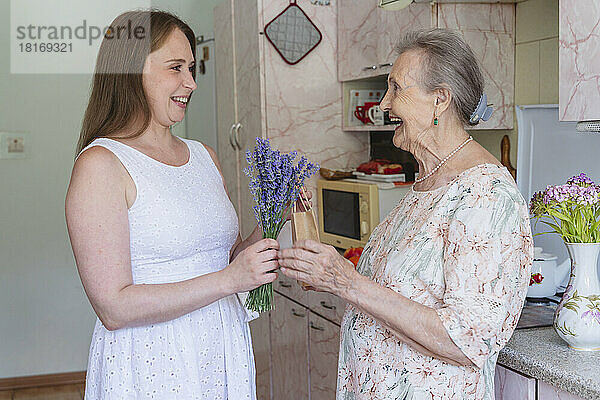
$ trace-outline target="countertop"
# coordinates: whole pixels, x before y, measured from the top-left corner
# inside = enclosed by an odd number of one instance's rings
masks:
[[[558,388],[586,399],[600,399],[600,351],[592,352],[587,352],[572,350],[567,345],[556,333],[552,327],[517,329],[504,349],[500,351],[498,363],[521,373],[543,381]]]

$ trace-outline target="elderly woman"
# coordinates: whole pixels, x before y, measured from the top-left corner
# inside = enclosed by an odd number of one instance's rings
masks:
[[[388,89],[380,107],[399,122],[393,138],[394,145],[412,153],[419,163],[419,176],[412,190],[374,231],[361,256],[357,270],[333,248],[313,241],[299,242],[291,249],[279,250],[278,256],[282,274],[307,282],[317,290],[331,292],[348,302],[341,330],[337,399],[494,399],[494,370],[499,351],[509,339],[517,323],[525,296],[532,260],[532,242],[527,207],[510,174],[493,156],[471,138],[464,128],[490,116],[491,111],[483,94],[483,77],[471,49],[457,34],[446,30],[430,30],[408,33],[398,45],[398,57],[388,78]]]

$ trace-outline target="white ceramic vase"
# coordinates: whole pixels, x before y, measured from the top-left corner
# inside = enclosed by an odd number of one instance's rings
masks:
[[[568,285],[554,315],[554,327],[559,336],[568,343],[572,349],[585,351],[595,351],[600,350],[600,285],[597,270],[597,262],[600,250],[600,243],[566,243],[571,260],[571,273]]]

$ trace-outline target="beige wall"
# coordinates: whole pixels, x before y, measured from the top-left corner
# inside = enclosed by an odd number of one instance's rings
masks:
[[[516,4],[516,20],[515,39],[516,43],[515,56],[515,105],[532,104],[558,104],[558,0],[529,0]],[[497,157],[500,158],[500,141],[505,134],[509,135],[511,146],[511,163],[516,169],[517,133],[518,129],[515,116],[515,130],[482,131],[473,133],[473,137]]]

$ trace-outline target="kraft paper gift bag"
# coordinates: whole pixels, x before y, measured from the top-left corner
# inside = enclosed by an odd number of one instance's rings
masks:
[[[294,203],[291,222],[292,234],[292,243],[294,244],[298,241],[312,239],[310,240],[320,241],[319,237],[319,233],[316,216],[312,207],[308,201],[304,199],[305,193],[304,189],[302,189],[300,198],[304,211],[299,211]],[[300,281],[297,282],[305,288],[310,288],[310,286]]]

